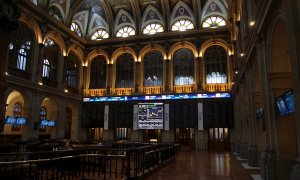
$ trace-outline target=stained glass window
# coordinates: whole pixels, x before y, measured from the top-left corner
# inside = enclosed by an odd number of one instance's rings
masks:
[[[100,40],[109,38],[109,35],[107,31],[103,29],[98,29],[97,31],[92,34],[91,39],[92,40]]]
[[[117,37],[125,37],[123,38],[130,36],[135,35],[135,29],[133,27],[129,26],[123,26],[117,31],[116,36]]]
[[[143,34],[148,34],[150,35],[155,34],[161,32],[165,31],[164,30],[163,26],[161,24],[157,23],[151,23],[153,24],[148,24],[143,30]]]
[[[75,32],[81,37],[82,37],[82,33],[77,23],[73,22],[71,25],[71,28],[70,29]]]
[[[202,26],[204,28],[215,28],[219,27],[224,26],[226,25],[226,21],[221,17],[217,16],[211,16],[207,18],[206,18],[203,23]]]
[[[187,85],[194,84],[194,56],[192,52],[188,49],[181,49],[177,51],[176,51],[174,55],[174,65],[173,63],[174,71],[174,85]]]
[[[149,51],[144,57],[144,86],[162,86],[163,72],[163,58],[162,54],[158,51]]]
[[[172,31],[185,31],[189,29],[194,29],[194,25],[190,20],[184,19],[183,19],[176,21],[172,26]]]

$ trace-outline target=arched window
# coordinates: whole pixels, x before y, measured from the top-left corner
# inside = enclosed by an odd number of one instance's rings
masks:
[[[48,85],[55,87],[57,86],[57,77],[58,61],[60,54],[59,49],[55,42],[52,39],[48,38],[45,41],[45,47],[43,51],[42,73],[43,81],[45,80],[44,84],[45,83]]]
[[[144,57],[144,86],[162,86],[163,72],[163,58],[162,54],[158,51],[149,51]]]
[[[106,88],[106,69],[107,65],[106,60],[104,56],[97,56],[92,60],[91,64],[90,75],[90,83],[89,88],[91,89],[102,88]]]
[[[31,29],[28,28],[24,23],[20,22],[19,21],[20,26],[18,30],[17,31],[13,31],[9,34],[8,53],[8,73],[11,75],[26,79],[29,78],[30,72],[31,74],[30,70],[32,51],[33,34]]]
[[[212,16],[208,17],[203,21],[202,26],[204,28],[215,28],[223,26],[227,25],[226,24],[226,22],[222,17],[218,16]]]
[[[92,34],[91,39],[92,40],[100,40],[109,38],[109,35],[107,31],[103,29],[98,29],[97,31]]]
[[[132,55],[127,53],[124,53],[117,58],[116,65],[116,88],[132,88],[134,85],[133,81],[134,79],[134,60]]]
[[[148,34],[150,35],[155,34],[161,32],[165,31],[164,30],[163,26],[161,24],[157,23],[150,23],[152,24],[148,24],[143,30],[143,34]]]
[[[220,46],[215,45],[210,47],[205,51],[204,59],[205,63],[206,83],[208,84],[212,84],[227,83],[227,54],[224,48]]]
[[[78,34],[78,36],[82,37],[82,33],[77,23],[73,22],[71,25],[70,29]]]
[[[77,63],[78,61],[77,57],[72,51],[66,59],[65,66],[65,81],[68,87],[75,88],[77,88],[77,83],[78,79],[77,77],[78,67]]]
[[[171,29],[173,30],[171,31],[185,31],[189,29],[194,29],[194,24],[189,20],[185,19],[181,19],[177,21],[173,24]]]
[[[50,78],[51,67],[50,63],[48,59],[44,59],[43,64],[42,73],[42,77],[45,78]]]
[[[125,37],[123,38],[130,36],[135,35],[135,29],[133,27],[129,26],[123,26],[117,31],[116,36],[117,37]]]
[[[174,55],[173,61],[174,75],[174,85],[185,85],[194,84],[194,57],[192,51],[191,51],[188,49],[181,49],[177,51],[176,51]]]
[[[32,2],[34,5],[38,5],[38,4],[37,0],[32,0]]]
[[[43,105],[40,109],[40,124],[39,128],[40,126],[39,130],[40,132],[44,132],[46,131],[47,123],[48,123],[47,116],[47,111],[45,107]]]
[[[49,15],[53,17],[58,20],[58,21],[63,22],[63,18],[60,11],[59,10],[59,9],[53,6],[49,8]]]
[[[20,103],[15,103],[13,107],[13,115],[16,119],[20,117],[21,117],[22,110],[21,105]],[[20,131],[21,129],[21,125],[13,124],[11,128],[11,131]]]
[[[25,71],[26,66],[27,54],[25,50],[26,49],[20,48],[22,49],[19,49],[18,53],[17,68],[21,70]]]

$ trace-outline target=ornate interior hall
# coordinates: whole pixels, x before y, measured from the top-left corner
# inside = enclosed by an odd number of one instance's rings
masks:
[[[107,171],[106,163],[121,162],[110,173],[119,168],[122,179],[129,179],[138,177],[148,179],[184,179],[260,179],[273,180],[300,179],[300,1],[294,0],[16,0],[0,0],[0,173],[9,170],[1,168],[5,161],[29,163],[35,162],[31,155],[9,159],[5,159],[6,153],[27,153],[72,150],[75,159],[90,167],[87,159],[80,159],[83,155],[83,147],[95,149],[100,148],[102,153],[84,150],[85,156],[101,154],[101,158],[94,159],[102,169],[96,172],[105,178]],[[69,178],[72,170],[63,170],[50,178]],[[21,165],[22,168],[35,167],[42,175],[46,170],[36,165]],[[88,172],[81,174],[72,174],[72,178],[84,179]],[[23,178],[33,179],[28,172]],[[37,179],[43,179],[43,176],[33,175]],[[114,149],[103,153],[107,147]],[[145,156],[141,155],[142,148]],[[4,178],[13,178],[8,175]],[[119,148],[125,148],[122,152]]]

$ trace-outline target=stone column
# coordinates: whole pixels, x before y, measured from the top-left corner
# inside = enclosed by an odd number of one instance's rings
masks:
[[[1,93],[0,100],[0,132],[3,132],[4,128],[5,119],[6,103],[6,99],[5,101],[4,96],[7,86],[6,79],[5,75],[7,70],[7,65],[8,59],[7,61],[8,49],[8,34],[3,32],[4,31],[0,30],[0,52],[1,56],[0,75],[0,95]]]
[[[201,82],[201,71],[202,73],[201,68],[201,57],[196,57],[195,60],[195,90],[198,91],[202,91]]]
[[[32,80],[35,82],[42,83],[42,71],[43,57],[43,53],[45,45],[41,43],[40,43],[38,47],[39,47],[38,52],[38,57],[36,71],[36,76],[33,76],[34,79]]]
[[[299,83],[300,79],[300,15],[299,11],[300,7],[300,1],[291,1],[293,0],[283,3],[283,4],[286,16],[287,16],[286,24],[289,32],[289,48],[290,46],[289,52],[291,59],[291,66],[293,83],[295,103],[295,107],[299,107],[300,103],[300,87]],[[297,109],[295,113],[296,122],[297,144],[298,156],[296,160],[296,164],[294,165],[292,170],[291,177],[292,180],[296,180],[300,179],[300,113],[299,108]]]
[[[169,92],[171,91],[170,87],[171,87],[170,83],[171,85],[170,78],[171,80],[170,75],[170,61],[171,60],[168,59],[164,60],[165,66],[165,72],[164,70],[165,74],[165,92]]]
[[[250,131],[250,143],[248,148],[249,148],[248,164],[251,166],[258,166],[257,155],[257,145],[255,129],[256,129],[256,118],[255,114],[256,110],[254,104],[254,102],[252,94],[253,86],[252,77],[252,72],[249,66],[246,70],[247,77],[248,91],[251,91],[247,93],[251,95],[248,96],[249,108],[249,115],[250,121],[249,119]]]
[[[264,34],[260,33],[257,37],[257,49],[258,55],[259,69],[261,77],[262,97],[262,99],[265,99],[262,104],[264,110],[265,120],[266,140],[267,148],[263,154],[262,159],[263,157],[263,166],[262,170],[264,171],[260,174],[263,174],[264,178],[265,179],[276,179],[276,154],[275,147],[276,149],[275,142],[274,121],[271,120],[271,109],[272,103],[271,105],[269,101],[270,93],[268,85],[269,84],[268,79],[267,65],[266,46],[266,42]]]
[[[135,69],[134,73],[135,71],[134,83],[135,81],[134,86],[134,93],[140,93],[140,77],[142,76],[141,73],[141,68],[140,70],[141,66],[141,63],[139,62],[135,62]]]
[[[32,120],[32,115],[33,115],[32,111],[32,107],[24,107],[22,108],[23,112],[23,116],[27,121],[25,125],[22,125],[22,135],[21,139],[24,140],[26,140],[34,135],[31,134],[34,133],[34,124]]]
[[[106,92],[107,94],[111,94],[112,92],[111,93],[112,83],[112,76],[113,78],[112,74],[113,66],[112,64],[108,64],[107,67],[107,72],[106,77],[107,75],[106,80]]]

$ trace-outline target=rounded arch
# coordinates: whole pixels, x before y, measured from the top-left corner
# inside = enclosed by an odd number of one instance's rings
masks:
[[[292,169],[293,161],[297,155],[297,132],[296,134],[297,117],[295,113],[289,113],[281,116],[279,112],[281,108],[288,109],[288,103],[285,101],[276,101],[276,97],[281,97],[289,90],[294,88],[297,82],[293,82],[291,69],[291,62],[292,60],[290,56],[288,25],[288,21],[285,15],[282,11],[277,11],[271,20],[269,26],[269,31],[267,32],[266,47],[267,50],[266,63],[268,82],[271,91],[269,99],[270,104],[277,104],[278,102],[277,111],[274,106],[269,106],[270,111],[269,116],[269,120],[266,127],[273,130],[270,136],[275,143],[277,162],[277,167],[287,167],[286,170],[276,173],[279,179],[285,179],[282,177],[287,177],[290,172],[286,171]],[[283,106],[279,104],[283,103]]]
[[[89,67],[92,61],[95,57],[101,55],[99,56],[104,56],[107,62],[107,64],[112,64],[112,60],[111,62],[108,55],[104,50],[94,50],[90,52],[87,57],[86,62],[85,60],[84,65]]]
[[[267,38],[268,50],[267,48],[269,60],[268,59],[266,64],[267,66],[267,71],[268,73],[279,72],[290,72],[290,61],[288,63],[279,60],[286,59],[290,59],[290,58],[287,51],[288,47],[288,36],[286,28],[286,20],[283,14],[283,12],[279,11],[276,16],[272,19]],[[275,56],[283,56],[281,55],[286,55],[286,57],[282,57],[280,58]],[[281,34],[277,38],[276,34]],[[274,52],[273,49],[277,49]],[[279,65],[275,63],[280,63],[280,65]]]
[[[55,3],[51,3],[48,8],[48,10],[52,7],[57,8],[59,10],[60,14],[62,17],[63,18],[62,21],[65,22],[65,18],[66,20],[64,10],[62,8],[59,4]]]
[[[51,38],[59,47],[60,51],[63,55],[66,55],[66,50],[64,40],[61,35],[60,35],[54,31],[48,31],[43,40],[43,42],[44,44],[47,38]]]
[[[84,62],[84,57],[82,49],[77,45],[76,44],[73,44],[68,48],[67,53],[68,56],[71,51],[75,53],[78,57],[81,63],[83,64]]]
[[[21,15],[20,19],[19,20],[26,24],[29,28],[33,30],[35,35],[35,39],[37,40],[37,43],[42,43],[42,34],[40,28],[38,24],[31,16],[27,14],[22,12]]]
[[[114,27],[114,36],[115,36],[117,32],[121,27],[126,25],[131,26],[133,27],[135,31],[137,30],[135,22],[131,15],[125,10],[124,9],[120,9],[120,10],[116,16],[116,18],[114,19],[116,19],[115,23],[116,23]],[[125,21],[121,19],[123,19],[123,17],[129,18],[128,19],[127,21],[125,18]],[[123,23],[120,23],[121,22]]]
[[[187,19],[191,21],[193,23],[194,27],[196,26],[195,21],[194,15],[193,12],[187,4],[183,1],[179,1],[174,7],[171,13],[170,18],[171,16],[170,23],[170,29],[172,25],[177,21],[181,19]],[[177,12],[182,10],[180,10],[181,6],[183,9],[183,11],[187,11],[187,14],[189,15],[184,15],[184,13],[178,13],[181,15],[177,15]]]
[[[199,52],[199,57],[203,57],[203,54],[204,56],[206,50],[210,47],[214,45],[217,45],[223,47],[226,51],[228,55],[234,54],[233,53],[233,52],[230,47],[230,46],[225,40],[221,39],[213,39],[209,40],[203,43]]]
[[[6,104],[10,104],[9,103],[11,99],[12,98],[17,96],[15,95],[19,95],[22,96],[23,102],[24,102],[23,106],[31,106],[31,102],[32,96],[31,96],[29,91],[21,88],[15,87],[8,87],[4,94],[4,99],[6,99]],[[12,95],[13,93],[13,97]]]
[[[168,56],[168,59],[171,59],[169,60],[173,59],[173,56],[176,51],[180,49],[185,48],[191,50],[193,53],[194,57],[198,57],[198,54],[197,49],[195,45],[189,42],[185,41],[181,42],[179,42],[174,44],[170,49]]]
[[[124,53],[128,53],[132,55],[134,59],[135,62],[139,61],[138,60],[135,52],[132,48],[126,47],[123,47],[119,48],[113,53],[111,61],[111,64],[115,64],[116,61],[119,56]]]
[[[145,9],[145,10],[142,17],[142,22],[140,26],[140,30],[142,31],[146,26],[147,25],[151,23],[160,23],[164,28],[165,29],[166,29],[165,24],[163,20],[164,19],[161,14],[154,6],[150,5]],[[154,12],[152,13],[155,14],[154,16],[153,14],[154,18],[156,14],[157,17],[156,18],[148,19],[147,20],[147,16],[150,12]]]
[[[144,57],[148,52],[153,51],[158,51],[163,55],[164,59],[167,59],[167,55],[164,48],[160,45],[154,44],[156,45],[148,45],[143,48],[140,52],[139,56],[138,57],[138,61],[141,62],[144,58]]]

